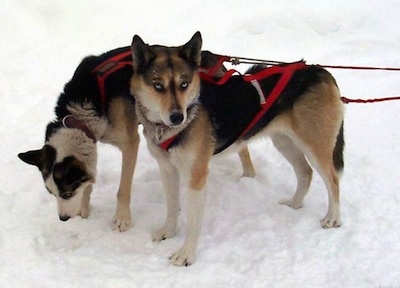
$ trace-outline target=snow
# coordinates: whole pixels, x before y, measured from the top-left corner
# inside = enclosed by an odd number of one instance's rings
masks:
[[[15,156],[20,152],[42,147],[46,123],[54,118],[53,109],[59,93],[83,57],[130,44],[133,35],[138,34],[149,44],[182,45],[198,30],[202,31],[204,48],[217,53],[275,60],[290,61],[304,58],[309,63],[344,65],[400,66],[400,2],[367,0],[339,1],[290,0],[282,1],[207,1],[201,0],[181,1],[89,1],[3,0],[0,12],[1,61],[0,95],[1,171],[3,184],[0,189],[0,287],[290,287],[400,287],[400,186],[399,182],[400,134],[397,129],[400,122],[400,102],[346,105],[345,132],[345,169],[341,182],[341,204],[343,227],[336,229],[322,230],[318,223],[327,210],[327,192],[321,179],[316,173],[302,209],[296,211],[277,203],[291,196],[296,184],[291,167],[273,147],[269,140],[254,143],[250,147],[257,174],[254,179],[242,178],[240,164],[236,154],[212,160],[208,186],[207,205],[196,263],[190,267],[182,268],[171,266],[168,261],[170,254],[180,247],[185,235],[185,205],[183,205],[176,238],[157,243],[151,242],[151,233],[163,223],[166,209],[157,165],[147,151],[144,138],[141,143],[133,187],[132,212],[134,225],[123,234],[111,229],[119,177],[121,155],[114,147],[99,144],[98,178],[92,198],[92,209],[89,219],[75,218],[65,223],[58,220],[55,200],[46,191],[37,169],[26,165]],[[373,98],[399,95],[400,87],[398,72],[330,70],[336,78],[343,95],[353,98]]]

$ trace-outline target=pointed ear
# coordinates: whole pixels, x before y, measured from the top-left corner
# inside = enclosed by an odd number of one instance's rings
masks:
[[[192,37],[188,42],[181,47],[180,55],[185,58],[193,62],[198,66],[200,65],[201,61],[201,55],[202,39],[201,34],[198,30]]]
[[[144,67],[155,58],[155,55],[151,48],[146,44],[143,41],[138,35],[135,35],[132,41],[131,48],[133,64],[134,71],[139,74],[142,70],[143,72],[143,67]]]
[[[42,165],[42,151],[41,149],[39,150],[33,150],[21,153],[18,154],[18,157],[27,164],[34,165],[40,168]]]
[[[54,163],[56,156],[56,152],[54,148],[48,145],[44,145],[42,149],[38,150],[33,150],[22,153],[19,153],[18,156],[21,160],[28,164],[36,166],[44,173],[48,172],[50,172],[46,170],[52,169],[51,168]]]

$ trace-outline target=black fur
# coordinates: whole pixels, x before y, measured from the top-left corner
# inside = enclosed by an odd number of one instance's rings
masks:
[[[344,125],[343,121],[339,132],[339,133],[337,137],[337,141],[333,152],[333,159],[335,168],[337,172],[343,171],[344,167],[343,152],[345,143],[344,142]]]
[[[99,56],[90,56],[85,58],[77,68],[71,80],[64,86],[64,91],[60,96],[55,111],[58,121],[70,113],[66,108],[69,103],[77,103],[81,104],[90,103],[94,106],[95,111],[101,116],[107,115],[108,109],[108,105],[113,98],[118,97],[125,97],[134,103],[134,99],[130,94],[129,84],[133,73],[132,66],[128,65],[111,74],[106,78],[105,85],[106,103],[102,103],[100,96],[99,98],[100,93],[97,80],[97,73],[92,72],[95,67],[110,58],[121,53],[130,51],[130,46],[116,49],[105,53]],[[130,54],[123,61],[132,61]]]
[[[200,101],[209,113],[210,118],[216,132],[217,145],[215,153],[219,153],[235,142],[253,119],[256,114],[261,110],[258,92],[250,82],[246,82],[240,75],[234,75],[223,85],[219,85],[206,81],[202,81]],[[244,135],[244,139],[249,139],[255,135],[279,114],[286,110],[291,108],[295,102],[308,88],[321,81],[320,74],[329,72],[320,67],[311,65],[303,69],[296,71],[276,102],[271,107],[269,111]],[[266,98],[272,90],[279,79],[280,75],[274,75],[266,78],[259,81]],[[266,68],[262,65],[257,65],[250,68],[247,72],[249,74],[254,74]],[[235,126],[230,124],[235,122]]]
[[[132,49],[131,49],[133,56],[135,60],[133,64],[134,70],[139,74],[140,74],[147,70],[150,64],[151,65],[152,64],[156,57],[156,56],[150,48],[149,50],[149,46],[143,42],[139,35],[135,35],[132,40]]]
[[[128,63],[125,66],[112,73],[105,79],[104,88],[105,100],[102,99],[98,83],[98,73],[105,72],[92,71],[100,64],[114,56],[123,53],[130,52],[130,47],[123,47],[105,53],[99,56],[91,56],[84,58],[76,70],[72,78],[65,86],[63,91],[59,97],[55,109],[56,119],[48,124],[46,130],[45,139],[46,143],[62,126],[61,120],[66,116],[72,114],[68,111],[67,107],[72,104],[76,106],[86,107],[92,111],[99,117],[107,117],[110,102],[115,98],[120,97],[126,98],[131,104],[131,110],[134,114],[134,99],[130,94],[130,80],[133,74],[133,70],[130,64],[132,60],[130,53],[127,53],[127,58],[120,60]],[[55,164],[57,150],[53,147],[47,144],[41,149],[18,154],[18,156],[21,160],[31,165],[37,166],[42,173],[44,179],[46,180],[52,172],[54,181],[58,188],[60,193],[60,197],[67,199],[71,198],[75,190],[84,182],[90,180],[92,176],[87,174],[84,168],[84,164],[72,156],[66,157],[59,162]]]
[[[88,181],[91,177],[82,168],[83,164],[73,156],[69,156],[64,158],[61,162],[55,164],[53,170],[53,175],[54,181],[57,186],[59,190],[60,195],[59,196],[64,199],[68,199],[72,197],[75,190],[84,182]]]
[[[47,179],[51,172],[56,158],[56,151],[52,146],[48,145],[44,145],[42,149],[38,150],[34,150],[22,153],[19,153],[18,156],[21,160],[31,165],[37,166],[38,168],[42,173],[43,179]]]

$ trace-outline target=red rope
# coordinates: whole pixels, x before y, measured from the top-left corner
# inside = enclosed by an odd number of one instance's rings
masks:
[[[390,97],[381,98],[369,99],[353,99],[349,98],[342,96],[344,97],[341,97],[342,102],[346,104],[351,103],[374,103],[379,102],[396,100],[400,100],[400,96]]]
[[[342,69],[361,70],[375,70],[396,71],[400,71],[400,68],[388,67],[378,67],[356,66],[349,66],[329,65],[318,65],[324,68]],[[351,103],[371,103],[382,102],[387,101],[400,100],[400,96],[395,96],[391,97],[378,98],[370,99],[353,99],[345,97],[341,97],[342,102],[346,104]]]
[[[376,67],[358,66],[347,66],[329,65],[317,65],[324,68],[343,69],[362,70],[377,70],[396,71],[400,71],[400,68],[388,67]]]

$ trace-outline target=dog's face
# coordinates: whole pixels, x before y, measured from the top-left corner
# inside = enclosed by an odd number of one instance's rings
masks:
[[[131,81],[131,91],[143,109],[146,117],[151,122],[169,126],[176,126],[185,122],[187,115],[187,108],[198,100],[200,85],[200,78],[197,71],[201,61],[201,47],[202,43],[201,34],[197,31],[188,43],[178,47],[148,46],[138,35],[134,35],[131,48],[133,60],[134,74]]]
[[[18,154],[19,158],[26,163],[32,165],[37,166],[42,174],[46,188],[57,200],[59,219],[65,221],[81,213],[81,204],[83,195],[86,188],[94,182],[94,178],[88,171],[86,163],[78,159],[70,153],[65,153],[65,149],[57,148],[59,140],[54,143],[51,141],[38,150],[33,150]],[[69,145],[67,141],[62,145]]]

